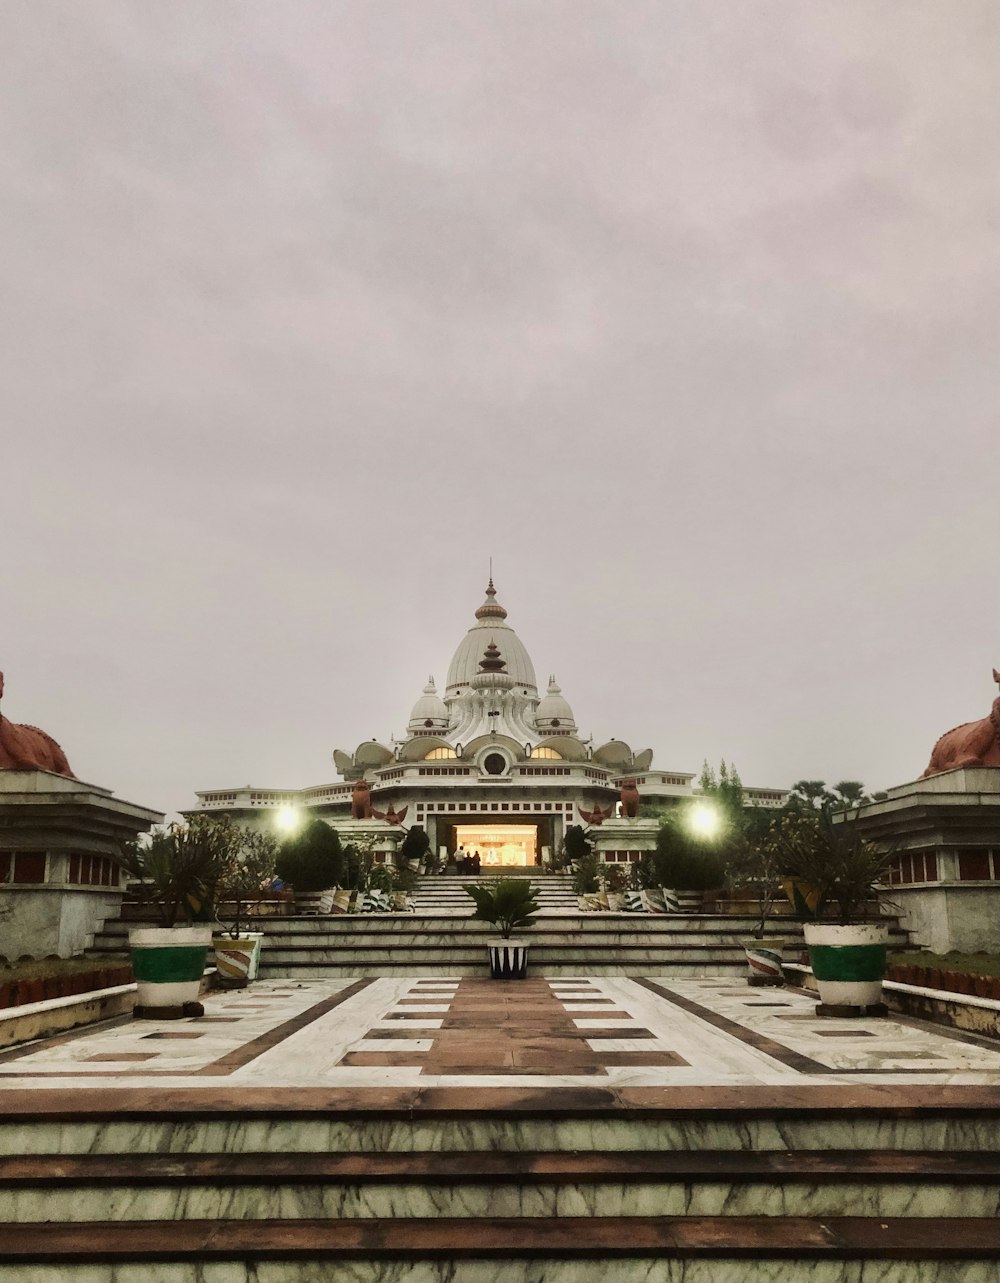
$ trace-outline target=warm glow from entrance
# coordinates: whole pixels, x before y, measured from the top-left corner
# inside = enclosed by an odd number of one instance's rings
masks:
[[[534,826],[514,825],[455,825],[455,846],[462,845],[470,855],[478,850],[481,860],[481,872],[499,871],[502,866],[532,867],[535,862],[537,831]]]

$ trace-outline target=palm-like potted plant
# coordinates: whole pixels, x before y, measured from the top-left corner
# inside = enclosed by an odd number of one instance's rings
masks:
[[[149,835],[147,839],[123,845],[120,860],[123,870],[134,880],[137,899],[156,908],[161,926],[131,928],[129,938],[133,969],[138,985],[136,1014],[170,1018],[201,1013],[195,1010],[208,951],[211,944],[216,889],[228,858],[239,839],[239,830],[227,819],[197,816],[186,823],[174,823]]]
[[[895,853],[863,838],[855,819],[843,818],[836,823],[828,812],[798,812],[784,817],[775,838],[781,860],[790,875],[790,896],[804,918],[804,929],[811,965],[824,1006],[873,1007],[879,1002],[887,961],[888,925],[880,920],[879,892]]]
[[[584,911],[605,907],[606,902],[602,903],[599,899],[600,885],[599,868],[597,856],[589,851],[578,857],[575,862],[575,871],[573,877],[573,889],[577,896],[579,908]]]
[[[523,979],[526,975],[529,942],[514,937],[515,930],[532,927],[532,918],[539,908],[533,885],[525,878],[498,878],[487,884],[483,883],[463,888],[475,902],[474,918],[497,926],[499,939],[487,940],[492,979]]]
[[[279,847],[272,835],[242,829],[225,853],[216,889],[217,915],[223,929],[213,936],[212,944],[219,981],[226,988],[242,988],[257,977],[263,933],[250,931],[251,915],[267,893],[274,877]]]
[[[783,893],[784,871],[780,849],[769,834],[752,837],[740,832],[727,843],[725,872],[727,888],[732,891],[747,890],[756,906],[757,918],[751,938],[742,941],[748,968],[747,980],[751,986],[783,985],[782,952],[786,942],[779,938],[765,937],[766,926],[777,898]]]

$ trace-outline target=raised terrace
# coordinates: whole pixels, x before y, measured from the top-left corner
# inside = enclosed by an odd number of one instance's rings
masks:
[[[903,1018],[832,1020],[816,1017],[814,998],[796,991],[754,990],[725,976],[628,978],[579,974],[506,983],[462,976],[263,980],[247,990],[207,995],[205,1017],[164,1022],[123,1019],[0,1054],[0,1283],[195,1283],[305,1283],[330,1278],[401,1283],[597,1283],[612,1279],[702,1283],[983,1282],[994,1277],[1000,1255],[1000,1096],[996,1044]]]

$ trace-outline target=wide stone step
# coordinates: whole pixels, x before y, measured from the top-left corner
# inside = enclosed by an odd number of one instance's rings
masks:
[[[485,965],[487,953],[483,942],[455,940],[432,940],[426,943],[414,939],[389,946],[381,939],[370,943],[324,944],[284,947],[269,942],[261,957],[271,968],[290,962],[378,962],[420,962],[425,959],[474,958]],[[540,944],[532,941],[529,956],[530,964],[534,966],[551,961],[600,962],[603,958],[625,962],[691,962],[713,957],[744,961],[742,952],[708,944],[662,944],[653,948],[643,943],[601,945],[601,951],[578,940]]]
[[[695,936],[713,934],[742,938],[752,933],[753,920],[748,918],[612,913],[576,913],[539,915],[526,933],[532,936],[553,931],[606,935],[619,933],[629,937],[642,933],[668,936],[683,932]],[[382,933],[427,932],[437,922],[441,931],[451,935],[462,933],[484,936],[495,929],[467,915],[460,917],[433,914],[385,913],[273,918],[255,919],[252,926],[270,936],[287,933],[331,934],[370,931]],[[106,923],[98,937],[103,940],[123,940],[127,939],[128,923]],[[801,924],[791,923],[782,926],[771,925],[767,933],[770,938],[801,938]],[[905,933],[891,930],[890,935],[905,941]]]
[[[869,1215],[883,1217],[996,1217],[1000,1208],[1000,1159],[995,1155],[861,1152],[721,1153],[449,1153],[445,1164],[440,1153],[378,1154],[241,1154],[28,1156],[0,1160],[0,1222],[133,1220],[367,1218],[591,1216],[847,1216],[863,1205]]]
[[[995,1087],[934,1085],[905,1088],[861,1084],[849,1087],[738,1086],[650,1088],[491,1088],[486,1097],[479,1087],[273,1089],[269,1087],[170,1087],[166,1082],[155,1089],[106,1087],[84,1092],[50,1085],[43,1090],[6,1089],[0,1119],[0,1155],[17,1156],[241,1154],[400,1154],[486,1151],[519,1154],[624,1151],[634,1153],[715,1153],[722,1151],[785,1154],[830,1151],[869,1152],[876,1143],[880,1150],[908,1153],[995,1155],[1000,1099]]]
[[[254,1279],[317,1280],[316,1270],[294,1272],[294,1262],[354,1261],[350,1276],[353,1281],[384,1279],[389,1263],[449,1262],[449,1273],[392,1273],[392,1279],[508,1279],[507,1261],[531,1261],[533,1272],[514,1278],[555,1279],[543,1262],[649,1260],[657,1271],[640,1277],[665,1278],[663,1263],[697,1260],[713,1269],[696,1277],[721,1283],[751,1280],[753,1263],[794,1262],[796,1267],[784,1277],[808,1281],[836,1277],[801,1270],[810,1263],[843,1263],[864,1260],[900,1263],[900,1270],[879,1271],[879,1280],[951,1279],[986,1280],[989,1274],[927,1274],[926,1262],[990,1262],[1000,1253],[1000,1224],[979,1218],[766,1217],[666,1217],[448,1218],[365,1220],[193,1220],[181,1222],[100,1222],[56,1225],[46,1222],[0,1227],[0,1259],[7,1267],[6,1279],[42,1280],[40,1274],[13,1274],[10,1267],[18,1263],[59,1268],[58,1278],[73,1279],[66,1267],[97,1266],[105,1273],[77,1273],[89,1280],[115,1279],[114,1267],[153,1262],[203,1263],[220,1262],[239,1267],[260,1262],[281,1262],[281,1273],[253,1274]],[[504,1274],[456,1273],[453,1262],[488,1261],[494,1272],[503,1261]],[[560,1278],[599,1278],[575,1269]]]

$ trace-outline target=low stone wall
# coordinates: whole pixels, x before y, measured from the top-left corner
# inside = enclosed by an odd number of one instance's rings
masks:
[[[886,980],[883,986],[883,1000],[891,1011],[1000,1041],[1000,1000],[955,993]],[[816,983],[809,966],[796,963],[785,963],[783,970],[789,984],[811,991],[816,991]]]
[[[10,1047],[131,1013],[136,1002],[136,987],[134,983],[103,989],[89,993],[14,1007],[0,1013],[0,1048]]]

